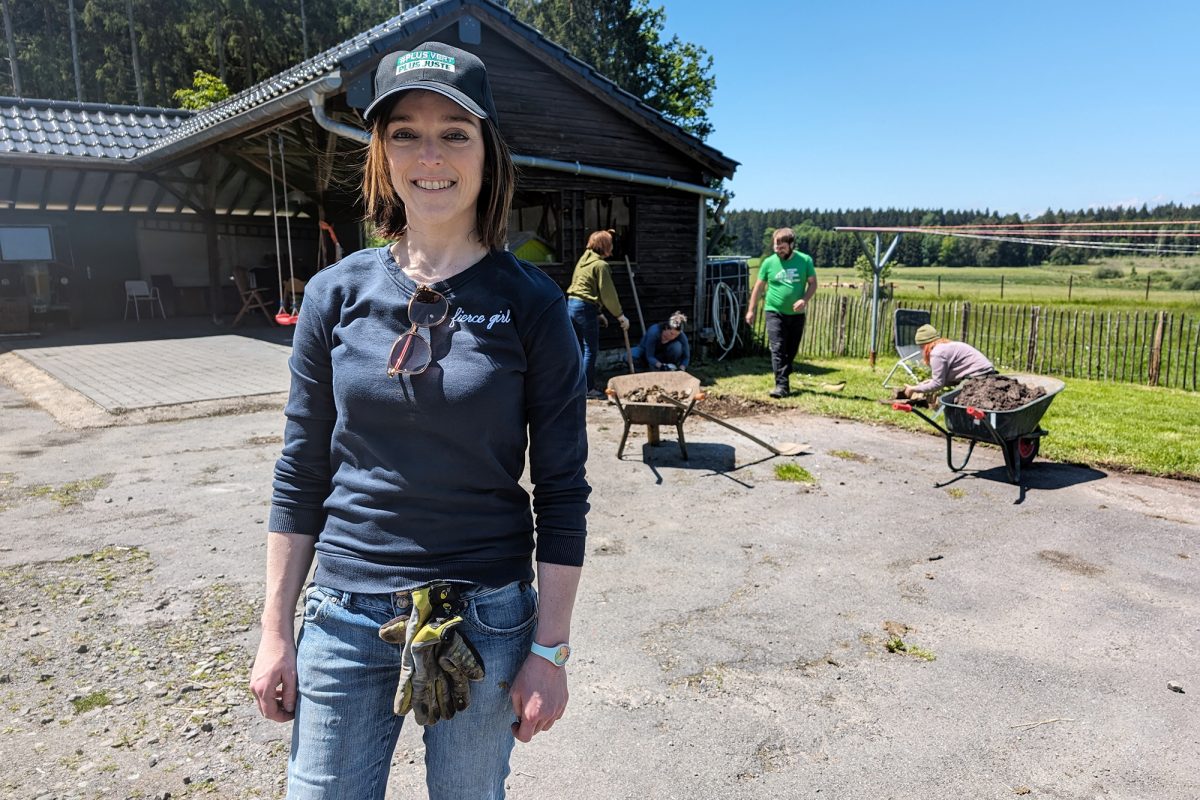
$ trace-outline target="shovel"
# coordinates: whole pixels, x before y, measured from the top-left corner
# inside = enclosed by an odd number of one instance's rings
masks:
[[[748,438],[776,455],[785,456],[793,456],[803,453],[808,449],[808,445],[788,442],[782,443],[778,446],[772,445],[743,430],[715,416],[706,413],[700,410],[693,405],[689,413],[698,415]],[[664,392],[661,397],[682,408],[687,408],[684,404]],[[704,395],[700,394],[696,399],[702,399]]]
[[[636,372],[632,355],[629,337],[627,329],[622,329],[630,374],[634,374]]]

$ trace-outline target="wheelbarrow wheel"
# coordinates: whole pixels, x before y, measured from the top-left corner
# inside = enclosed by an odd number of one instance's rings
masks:
[[[1019,462],[1022,467],[1027,467],[1033,462],[1039,451],[1040,447],[1040,437],[1019,437],[1011,443],[1012,454],[1014,462]]]

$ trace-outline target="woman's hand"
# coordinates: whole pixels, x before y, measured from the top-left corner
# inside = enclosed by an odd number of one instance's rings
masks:
[[[622,314],[617,319],[617,321],[623,331],[627,331],[630,327],[630,323],[627,317]]]
[[[260,713],[266,718],[278,722],[291,721],[295,715],[297,688],[296,647],[291,637],[278,632],[264,631],[252,669],[250,687],[256,699]]]
[[[540,656],[530,654],[525,660],[514,682],[510,695],[518,721],[512,727],[514,737],[527,744],[538,733],[549,730],[557,720],[563,716],[568,699],[566,668],[556,666]]]

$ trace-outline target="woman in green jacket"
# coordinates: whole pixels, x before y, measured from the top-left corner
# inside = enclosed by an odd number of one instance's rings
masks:
[[[582,351],[588,399],[604,399],[604,394],[595,386],[596,360],[599,344],[599,317],[601,306],[615,317],[623,330],[628,330],[629,322],[623,313],[613,282],[611,271],[606,259],[611,256],[613,248],[612,232],[608,231],[595,231],[588,238],[587,248],[575,267],[570,286],[567,291],[569,314]]]

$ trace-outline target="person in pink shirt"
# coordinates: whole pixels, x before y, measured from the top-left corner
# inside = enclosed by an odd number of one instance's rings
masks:
[[[922,346],[924,361],[931,367],[932,377],[916,385],[904,385],[904,396],[911,398],[914,393],[930,393],[946,387],[955,385],[967,378],[996,373],[993,363],[977,349],[963,342],[958,342],[942,337],[932,325],[927,324],[919,327],[915,333],[914,342]]]

